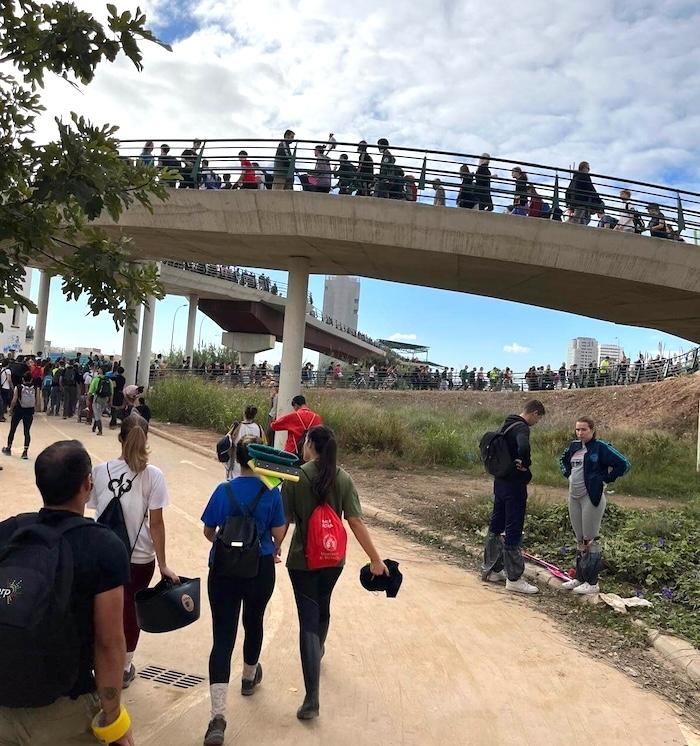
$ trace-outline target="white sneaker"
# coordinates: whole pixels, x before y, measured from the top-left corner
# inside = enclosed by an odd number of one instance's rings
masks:
[[[585,581],[584,583],[573,589],[572,593],[583,595],[588,594],[595,594],[599,593],[599,584],[592,585]]]
[[[498,572],[492,571],[490,572],[487,578],[488,581],[496,583],[503,582],[507,580],[507,576],[504,570]]]
[[[506,590],[526,594],[535,594],[539,592],[538,587],[529,583],[522,577],[516,581],[506,580]]]
[[[572,590],[582,585],[581,581],[576,579],[572,579],[562,584],[561,588],[565,590]]]

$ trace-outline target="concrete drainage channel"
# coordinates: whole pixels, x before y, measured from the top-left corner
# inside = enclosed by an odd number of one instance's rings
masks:
[[[700,686],[700,652],[689,642],[648,627],[643,621],[636,619],[632,622],[646,631],[651,646],[675,669],[695,684]],[[365,516],[390,528],[404,528],[412,534],[477,558],[481,556],[481,550],[464,543],[456,535],[444,535],[426,528],[418,523],[376,507],[363,500],[363,511]],[[212,451],[171,434],[154,426],[150,426],[149,432],[210,459],[214,464],[214,455]],[[562,581],[552,576],[542,568],[526,563],[525,575],[529,579],[534,580],[541,585],[546,585],[556,590],[561,590]],[[582,602],[596,603],[597,597],[581,596],[577,598]]]

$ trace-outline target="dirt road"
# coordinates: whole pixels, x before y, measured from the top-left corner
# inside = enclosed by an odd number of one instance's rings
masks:
[[[669,704],[638,687],[622,673],[575,650],[545,616],[530,609],[527,599],[515,598],[452,565],[444,564],[432,550],[385,531],[372,531],[383,555],[399,560],[406,579],[397,600],[366,593],[356,578],[364,558],[352,540],[347,565],[334,597],[333,616],[322,677],[321,718],[310,724],[298,723],[294,714],[304,695],[297,649],[297,620],[291,588],[283,566],[278,566],[278,583],[266,618],[266,636],[261,660],[265,674],[262,686],[252,698],[241,698],[236,688],[241,664],[239,644],[233,662],[234,679],[229,698],[227,743],[240,745],[313,746],[331,743],[341,746],[493,745],[514,742],[529,746],[555,746],[574,743],[654,745],[699,743],[683,729]],[[201,535],[200,515],[207,498],[224,472],[210,460],[157,437],[151,437],[152,462],[164,470],[173,503],[166,513],[169,565],[182,574],[203,579],[202,617],[197,624],[168,635],[143,635],[135,661],[138,667],[155,666],[205,677],[211,636],[205,588],[207,544]],[[181,746],[201,743],[209,714],[207,680],[186,689],[138,678],[126,694],[138,743],[150,746]],[[55,439],[81,438],[96,463],[119,454],[116,433],[106,430],[103,438],[94,437],[85,425],[39,415],[33,429],[32,456]],[[4,458],[2,516],[33,509],[40,503],[33,481],[33,463]]]

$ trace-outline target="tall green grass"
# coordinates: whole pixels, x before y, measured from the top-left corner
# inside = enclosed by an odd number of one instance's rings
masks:
[[[483,408],[471,410],[457,407],[437,407],[421,400],[419,395],[399,399],[377,396],[358,398],[350,397],[341,392],[310,392],[306,395],[310,405],[336,433],[342,453],[370,457],[377,463],[404,468],[408,465],[455,468],[473,477],[485,474],[479,458],[478,443],[484,431],[499,426],[507,411]],[[679,437],[656,431],[613,430],[599,433],[632,461],[632,470],[614,487],[619,493],[684,499],[700,495],[700,481],[695,471],[695,444],[691,435]],[[246,404],[258,406],[260,422],[264,424],[269,408],[270,395],[268,391],[257,389],[234,389],[193,379],[168,379],[157,383],[148,394],[155,418],[225,432],[233,420],[240,419]],[[572,431],[559,424],[547,424],[547,419],[532,430],[533,471],[536,483],[555,486],[564,486],[558,463],[560,454],[573,436]]]

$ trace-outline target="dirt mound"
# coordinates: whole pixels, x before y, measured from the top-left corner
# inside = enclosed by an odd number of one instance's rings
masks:
[[[482,408],[506,412],[517,411],[525,400],[535,397],[541,399],[548,411],[548,422],[570,424],[577,416],[590,415],[603,427],[628,429],[647,428],[662,430],[680,435],[696,429],[700,396],[700,373],[654,383],[600,388],[563,390],[545,392],[401,391],[365,391],[331,390],[314,392],[313,398],[329,397],[335,400],[345,397],[364,400],[383,408],[393,408],[420,403],[428,408],[464,411],[465,415]]]

